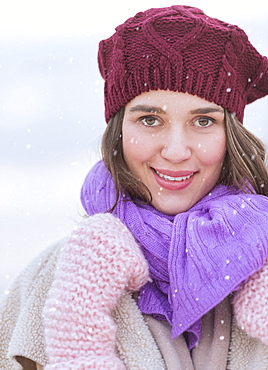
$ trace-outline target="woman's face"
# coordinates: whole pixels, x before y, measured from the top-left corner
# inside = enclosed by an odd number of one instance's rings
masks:
[[[195,96],[185,93],[158,90],[146,92],[136,97],[126,105],[122,129],[124,157],[132,173],[148,187],[152,196],[152,205],[157,209],[165,214],[174,215],[188,210],[214,187],[219,178],[226,151],[226,139],[224,123],[224,111],[222,107]]]

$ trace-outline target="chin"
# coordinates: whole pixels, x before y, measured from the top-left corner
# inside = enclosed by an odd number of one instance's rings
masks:
[[[160,203],[158,202],[152,202],[152,205],[159,211],[167,215],[174,216],[180,213],[186,212],[187,211],[192,207],[194,203],[192,203],[185,205],[181,204],[176,206],[176,202],[178,205],[179,201],[172,201],[166,202],[164,201]]]

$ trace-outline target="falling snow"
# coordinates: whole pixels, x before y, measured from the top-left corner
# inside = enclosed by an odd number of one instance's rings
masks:
[[[47,244],[67,234],[77,219],[80,188],[88,168],[99,159],[99,150],[100,138],[105,126],[103,115],[103,82],[100,77],[97,65],[96,50],[99,39],[92,30],[87,36],[54,38],[42,37],[25,39],[18,33],[16,38],[1,40],[1,68],[2,94],[0,94],[2,162],[1,190],[6,196],[1,198],[2,224],[2,260],[11,262],[0,267],[3,293],[8,281]],[[244,125],[267,143],[268,139],[267,129],[264,118],[267,114],[267,98],[248,106]],[[261,48],[262,54],[267,54],[267,39],[259,36],[265,34],[266,23],[257,22],[251,25],[246,19],[247,30],[256,45]],[[68,33],[74,25],[69,22],[66,26]],[[15,220],[18,232],[13,233]],[[103,30],[103,22],[98,22],[99,27]],[[23,15],[19,20],[26,25]],[[49,33],[52,25],[47,23]],[[232,77],[228,70],[227,75]],[[248,82],[253,83],[249,77]]]

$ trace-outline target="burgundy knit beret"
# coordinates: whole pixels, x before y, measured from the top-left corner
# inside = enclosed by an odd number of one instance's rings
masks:
[[[201,10],[187,6],[176,5],[166,8],[150,9],[135,16],[116,28],[116,32],[109,38],[100,42],[98,55],[99,69],[105,81],[105,117],[107,121],[127,103],[136,96],[146,91],[158,89],[185,92],[198,96],[221,106],[237,116],[242,123],[245,105],[268,94],[268,58],[260,55],[250,42],[244,31],[238,27],[207,16]]]

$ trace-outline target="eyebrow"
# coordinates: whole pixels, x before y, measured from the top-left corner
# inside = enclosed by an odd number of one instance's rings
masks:
[[[137,105],[131,108],[130,108],[129,112],[137,112],[137,111],[149,113],[157,113],[166,114],[166,111],[159,107],[144,105]]]
[[[135,106],[130,108],[129,112],[135,112],[139,111],[140,112],[151,113],[166,114],[166,111],[159,107],[146,105],[137,105]],[[223,108],[205,107],[204,108],[200,108],[193,110],[190,111],[191,114],[207,114],[215,112],[225,113],[224,112]]]
[[[216,112],[224,113],[224,110],[221,108],[206,107],[204,108],[200,108],[195,110],[191,110],[190,113],[193,114],[206,114]]]

